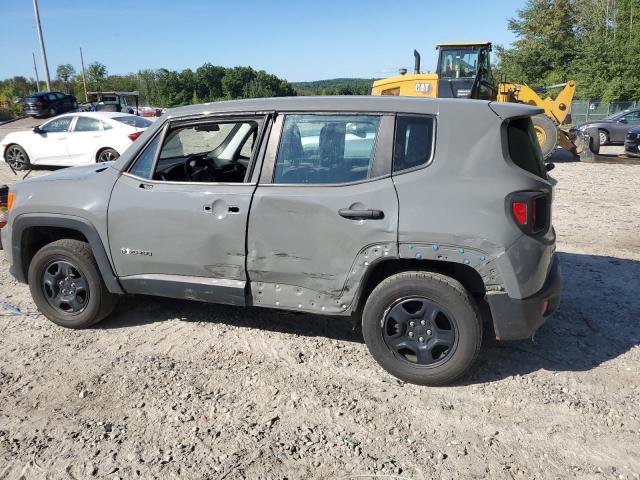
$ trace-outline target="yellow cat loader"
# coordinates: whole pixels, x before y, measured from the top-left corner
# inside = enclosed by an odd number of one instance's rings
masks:
[[[576,147],[566,133],[559,129],[559,125],[570,122],[570,107],[575,91],[575,81],[544,87],[532,88],[524,84],[496,82],[491,72],[490,54],[492,47],[491,42],[473,42],[469,43],[442,43],[435,45],[439,52],[438,64],[435,73],[420,73],[420,54],[414,49],[415,65],[414,74],[407,74],[406,69],[400,70],[400,75],[375,81],[371,89],[371,95],[391,95],[439,98],[466,98],[528,104],[543,108],[546,113],[532,117],[534,126],[544,157],[547,158],[557,146],[573,151]],[[555,99],[548,96],[543,99],[540,95],[548,89],[563,88]]]

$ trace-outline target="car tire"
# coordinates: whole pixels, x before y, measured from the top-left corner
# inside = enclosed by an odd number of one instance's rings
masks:
[[[609,136],[607,132],[604,130],[600,129],[598,130],[599,138],[599,142],[601,146],[603,145],[607,145],[609,142]]]
[[[435,386],[451,383],[465,373],[475,361],[482,342],[482,322],[478,307],[468,291],[457,281],[444,275],[430,272],[413,271],[396,274],[382,281],[369,296],[363,312],[362,329],[365,342],[372,356],[384,369],[399,379],[415,384]]]
[[[5,151],[5,160],[13,169],[17,171],[28,170],[30,167],[30,160],[25,150],[21,146],[16,144],[12,144],[7,147]]]
[[[55,117],[57,114],[57,110],[53,107],[48,110],[48,116],[51,117]]]
[[[75,110],[78,108],[78,104],[77,101],[74,101],[72,104],[72,109]]]
[[[86,328],[100,321],[110,314],[115,307],[117,297],[109,292],[105,285],[89,246],[86,242],[70,239],[61,239],[46,245],[37,252],[29,265],[28,276],[29,287],[33,298],[40,312],[51,321],[61,326],[75,329]]]
[[[118,159],[120,155],[116,150],[110,148],[106,148],[100,151],[99,151],[96,157],[96,163],[102,163],[110,161],[114,161]]]

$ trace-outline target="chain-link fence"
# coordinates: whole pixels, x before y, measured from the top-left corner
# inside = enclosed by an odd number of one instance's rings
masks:
[[[575,124],[582,123],[591,120],[598,120],[630,108],[640,107],[640,100],[634,101],[614,102],[588,101],[573,101],[571,107],[571,115],[572,123]]]

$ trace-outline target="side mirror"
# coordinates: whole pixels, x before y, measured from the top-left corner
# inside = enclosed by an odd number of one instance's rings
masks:
[[[40,134],[43,132],[41,131],[39,126],[35,126],[32,131],[34,132],[32,133]]]
[[[620,123],[627,123],[627,120],[625,118],[621,118],[617,121]]]
[[[550,162],[545,164],[545,169],[547,173],[555,168],[555,164]]]

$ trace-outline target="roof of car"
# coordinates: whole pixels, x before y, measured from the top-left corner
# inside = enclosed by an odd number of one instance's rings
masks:
[[[174,108],[167,111],[168,117],[177,117],[212,113],[237,112],[286,111],[309,111],[313,112],[332,111],[356,112],[367,111],[372,112],[437,113],[453,102],[459,107],[463,101],[470,110],[486,108],[490,102],[495,112],[497,105],[502,113],[497,112],[501,117],[503,112],[508,116],[538,114],[539,108],[514,103],[504,104],[479,100],[453,99],[438,99],[392,96],[301,96],[299,97],[280,97],[222,101]]]
[[[33,94],[28,95],[25,97],[37,97],[44,96],[51,93],[61,93],[63,92],[51,91],[40,91],[42,92],[37,92]]]
[[[101,112],[69,112],[63,115],[72,115],[89,117],[98,118],[108,118],[129,117],[133,117],[136,116],[128,113],[118,112],[109,112],[103,111]]]

